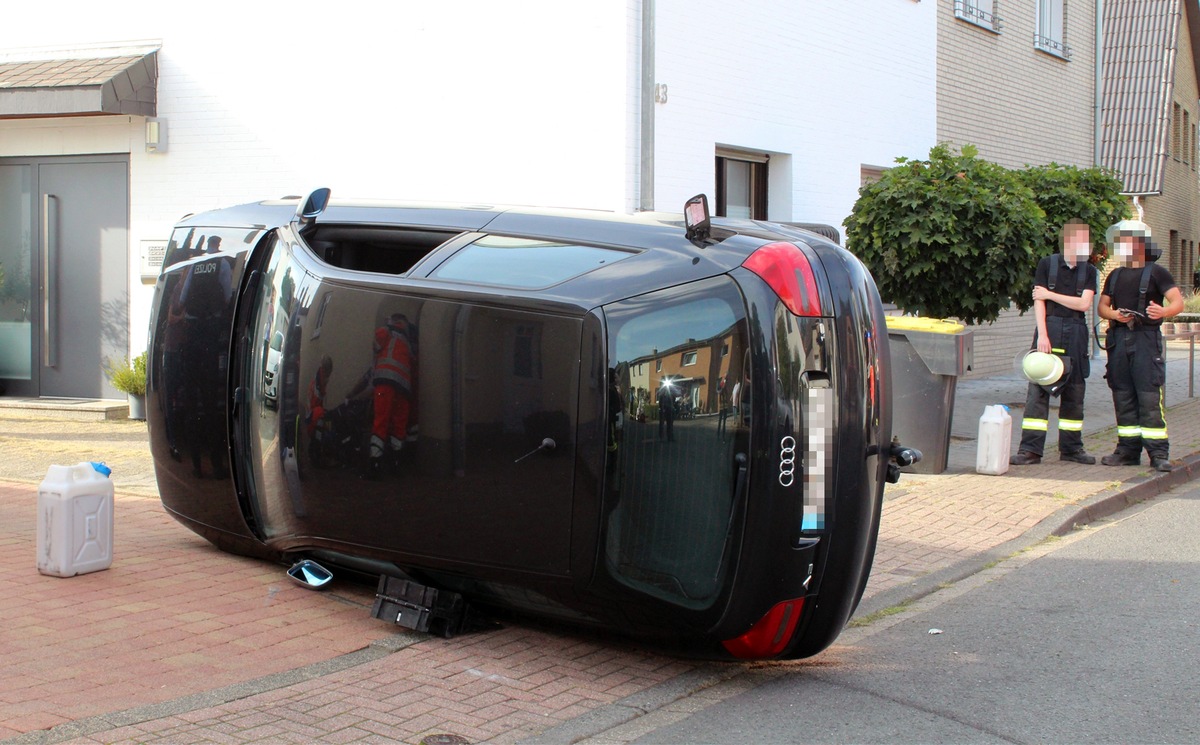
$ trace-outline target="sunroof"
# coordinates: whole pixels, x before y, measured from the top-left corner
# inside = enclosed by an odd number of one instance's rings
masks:
[[[551,286],[630,256],[630,252],[607,248],[500,236],[486,236],[458,251],[438,267],[431,276],[444,279],[522,288],[539,288]]]

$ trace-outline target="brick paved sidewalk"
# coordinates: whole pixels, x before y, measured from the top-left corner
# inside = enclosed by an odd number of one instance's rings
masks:
[[[167,516],[156,499],[117,495],[114,562],[109,570],[66,578],[42,576],[35,569],[36,486],[0,481],[0,619],[0,739],[29,734],[16,742],[396,742],[431,732],[453,731],[475,742],[533,733],[691,669],[694,665],[600,639],[521,626],[445,640],[404,633],[369,616],[373,589],[343,583],[333,592],[312,592],[287,581],[281,567],[220,552]]]
[[[116,505],[115,561],[112,569],[67,579],[41,576],[35,569],[36,484],[25,481],[0,481],[0,656],[0,740],[7,742],[417,742],[431,733],[453,733],[471,742],[561,741],[600,730],[749,669],[745,664],[712,665],[676,660],[584,633],[514,623],[501,630],[444,640],[406,634],[368,617],[372,590],[345,584],[320,594],[288,583],[280,567],[219,552],[166,515],[156,499],[119,492]],[[879,547],[864,606],[913,593],[916,583],[998,548],[1054,515],[1071,514],[1071,508],[1162,479],[1144,467],[1083,466],[1050,460],[997,477],[977,475],[963,465],[961,451],[949,472],[937,475],[907,475],[887,492]],[[1175,455],[1200,451],[1200,398],[1177,403],[1168,415]],[[1093,453],[1109,452],[1115,439],[1108,429],[1084,438]]]

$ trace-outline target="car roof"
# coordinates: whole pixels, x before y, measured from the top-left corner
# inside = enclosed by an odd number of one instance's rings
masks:
[[[583,308],[661,288],[723,274],[741,265],[755,249],[768,242],[784,240],[836,246],[814,233],[774,223],[713,217],[711,240],[697,243],[687,238],[682,213],[646,212],[627,214],[598,210],[502,205],[421,203],[355,199],[333,199],[315,220],[318,225],[358,225],[470,232],[613,247],[639,252],[633,260],[616,262],[605,269],[592,271],[549,288],[521,291]],[[286,225],[294,216],[301,197],[286,198],[239,205],[184,217],[176,227],[239,227],[269,229]]]
[[[627,213],[590,209],[478,204],[429,203],[358,199],[332,199],[316,221],[324,223],[400,226],[455,230],[485,230],[490,233],[510,233],[645,249],[694,243],[686,239],[683,214],[654,211]],[[284,198],[244,204],[184,216],[178,226],[212,226],[272,228],[282,226],[292,219],[301,197]],[[735,234],[767,240],[794,238],[824,241],[814,233],[774,223],[713,217],[714,238],[721,241]]]

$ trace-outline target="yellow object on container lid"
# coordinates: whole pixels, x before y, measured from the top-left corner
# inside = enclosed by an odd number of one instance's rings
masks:
[[[919,331],[933,333],[944,333],[949,334],[962,332],[966,325],[953,321],[921,317],[905,316],[887,316],[886,321],[889,331]]]

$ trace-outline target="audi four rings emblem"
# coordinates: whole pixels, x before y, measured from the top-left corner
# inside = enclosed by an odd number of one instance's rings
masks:
[[[784,436],[780,443],[781,451],[780,455],[779,476],[779,483],[785,487],[789,487],[794,483],[795,457],[796,440],[791,436]]]

